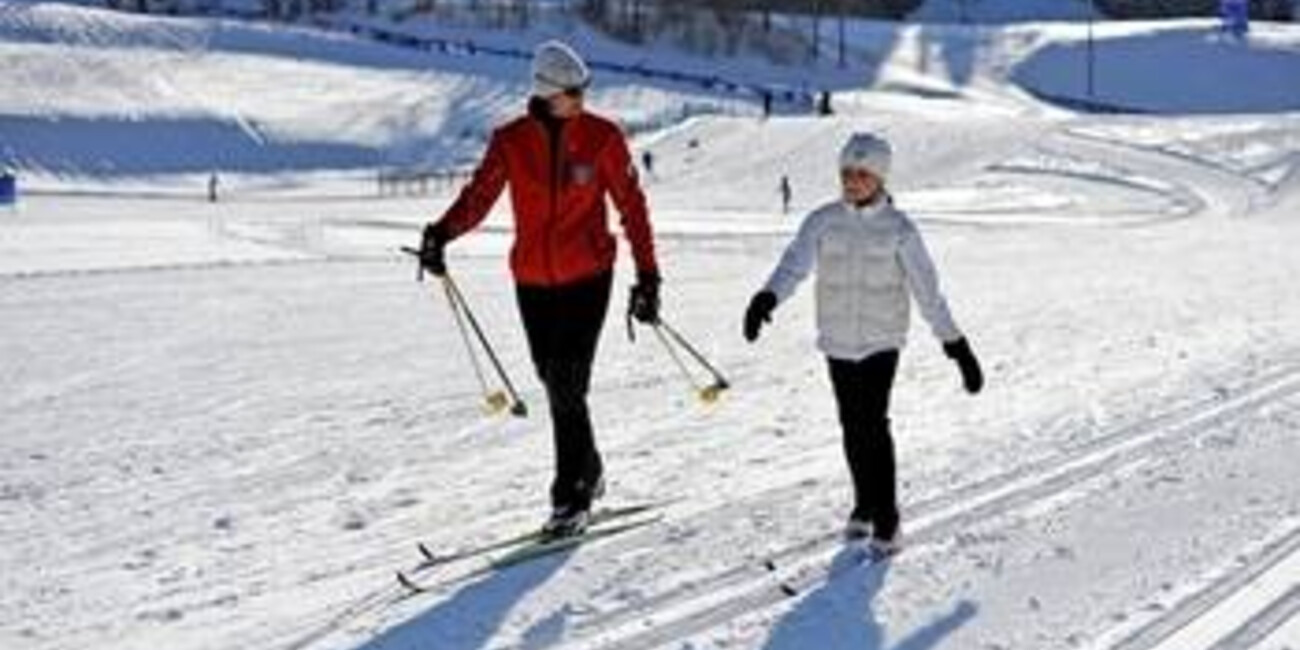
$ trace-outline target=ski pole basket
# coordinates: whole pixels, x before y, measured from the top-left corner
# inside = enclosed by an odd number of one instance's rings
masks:
[[[730,386],[728,381],[691,343],[666,321],[661,318],[651,326],[656,336],[682,375],[690,384],[701,402],[707,404],[715,403]],[[710,375],[711,382],[704,386],[698,382],[679,352],[678,348],[683,351]]]

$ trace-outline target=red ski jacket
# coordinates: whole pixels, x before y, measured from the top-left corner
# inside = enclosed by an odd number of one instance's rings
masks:
[[[529,113],[495,130],[481,164],[437,225],[449,241],[481,224],[508,182],[515,223],[515,240],[509,259],[517,283],[532,286],[556,286],[582,280],[612,269],[616,253],[616,241],[610,232],[605,197],[610,196],[622,216],[621,225],[630,243],[637,271],[658,273],[647,205],[621,129],[606,119],[585,112],[564,122],[556,138],[544,119]]]

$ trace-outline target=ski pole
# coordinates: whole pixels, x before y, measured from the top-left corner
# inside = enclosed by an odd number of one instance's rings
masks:
[[[506,397],[501,391],[493,391],[489,385],[482,369],[481,363],[475,351],[459,304],[452,292],[449,284],[443,284],[453,317],[470,361],[472,368],[482,390],[489,412],[499,412],[505,407]]]
[[[686,379],[702,402],[713,403],[718,399],[722,391],[730,387],[725,378],[677,332],[660,319],[652,325],[656,337],[669,355],[682,376]],[[707,386],[700,386],[679,353],[677,347],[684,350],[713,376],[713,382]]]
[[[691,386],[701,401],[711,403],[717,399],[717,391],[713,391],[710,387],[701,387],[690,372],[676,350],[665,335],[662,329],[654,326],[654,333],[682,375]]]
[[[449,274],[444,273],[442,277],[449,296],[454,298],[468,321],[506,390],[510,404],[510,413],[517,417],[527,417],[527,408],[505,371],[496,354],[460,290]],[[506,396],[499,391],[488,397],[492,406],[498,409],[505,408]]]
[[[450,274],[445,273],[440,276],[451,310],[477,378],[483,391],[489,412],[499,412],[509,406],[511,414],[517,417],[527,417],[527,406],[519,396],[472,311]],[[478,358],[475,352],[466,327],[467,322],[487,355],[498,377],[507,391],[491,391]],[[419,250],[402,246],[401,251],[418,258]],[[423,280],[423,267],[421,267],[416,279]]]
[[[713,382],[708,386],[699,390],[701,399],[706,402],[713,402],[719,397],[721,392],[729,388],[730,384],[727,380],[691,343],[666,321],[660,318],[655,325],[656,331],[662,329],[683,349],[712,376]]]

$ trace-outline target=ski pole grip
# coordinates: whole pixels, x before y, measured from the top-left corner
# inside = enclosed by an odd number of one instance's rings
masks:
[[[420,261],[420,250],[407,246],[400,247],[400,251],[417,259],[417,282],[423,282],[424,278],[424,269],[423,265]]]

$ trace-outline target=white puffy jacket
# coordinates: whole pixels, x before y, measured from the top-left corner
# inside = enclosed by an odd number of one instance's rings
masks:
[[[910,313],[909,288],[936,337],[946,342],[962,337],[940,289],[933,262],[913,221],[885,200],[860,208],[843,201],[828,204],[809,214],[765,286],[783,303],[817,265],[816,304],[819,348],[831,358],[857,361],[884,350],[901,349],[906,342]]]

